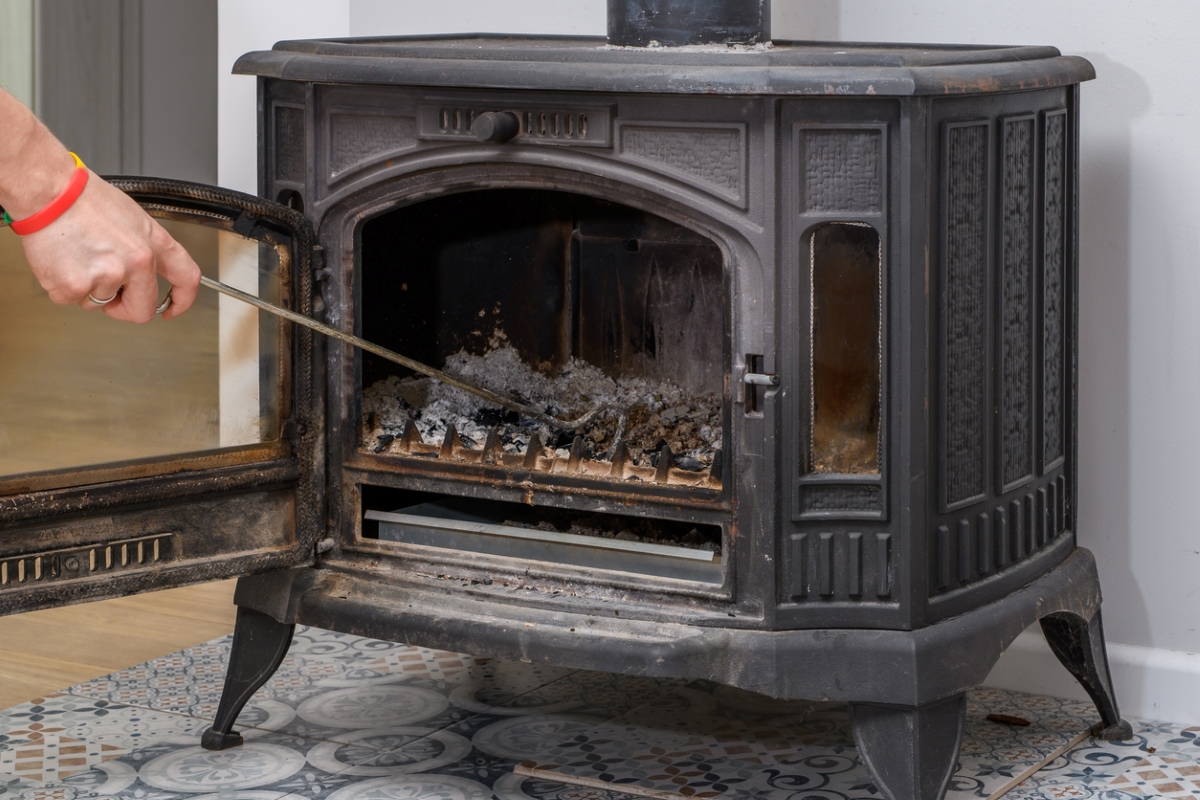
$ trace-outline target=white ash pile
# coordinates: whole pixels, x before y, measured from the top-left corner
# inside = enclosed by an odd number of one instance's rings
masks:
[[[721,441],[721,400],[715,392],[695,396],[668,380],[654,381],[642,377],[614,380],[589,363],[572,358],[556,377],[548,377],[523,362],[516,350],[498,336],[491,351],[480,357],[462,351],[448,358],[443,371],[564,419],[575,419],[599,405],[611,410],[577,433],[582,437],[587,459],[608,461],[621,414],[627,419],[623,436],[633,463],[653,467],[663,443],[671,448],[676,467],[697,470],[709,469]],[[401,379],[392,375],[364,390],[361,446],[369,452],[387,452],[412,418],[425,443],[441,443],[451,423],[466,446],[481,447],[491,429],[498,427],[499,438],[508,453],[524,454],[530,437],[536,432],[544,445],[566,459],[576,433],[556,430],[488,403],[474,395],[425,377]]]

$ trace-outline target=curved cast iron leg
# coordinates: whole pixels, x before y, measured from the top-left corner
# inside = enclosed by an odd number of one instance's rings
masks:
[[[280,623],[268,615],[239,606],[228,668],[222,695],[213,726],[202,734],[201,746],[208,750],[218,751],[241,745],[244,741],[241,735],[232,731],[236,718],[253,694],[273,675],[286,655],[291,642],[295,626]]]
[[[965,725],[966,694],[961,694],[920,707],[854,704],[851,709],[853,734],[859,753],[869,769],[878,787],[888,800],[941,800],[956,767]]]
[[[1133,735],[1131,725],[1120,718],[1108,664],[1100,611],[1098,609],[1092,618],[1088,619],[1069,613],[1057,613],[1041,618],[1040,623],[1049,646],[1059,660],[1081,684],[1092,699],[1100,714],[1102,722],[1093,728],[1093,735],[1108,741],[1128,740]]]

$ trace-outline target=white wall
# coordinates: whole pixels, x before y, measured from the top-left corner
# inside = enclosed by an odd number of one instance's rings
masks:
[[[1081,281],[1080,542],[1098,555],[1105,594],[1105,624],[1114,649],[1119,692],[1127,714],[1200,722],[1200,658],[1185,655],[1200,652],[1200,530],[1189,501],[1200,489],[1200,259],[1200,147],[1197,142],[1200,95],[1196,90],[1196,42],[1200,37],[1200,6],[1193,0],[1155,0],[1152,6],[1115,0],[1008,0],[1004,3],[965,3],[953,0],[774,0],[775,38],[1046,44],[1092,59],[1100,78],[1084,87],[1082,121]],[[439,3],[379,0],[221,2],[221,68],[225,73],[237,53],[284,37],[478,31],[603,33],[605,0],[445,0]],[[221,181],[253,191],[253,82],[246,78],[222,78]],[[1043,664],[1041,645],[1024,638],[993,676],[994,682],[1079,696],[1079,690]]]
[[[249,193],[257,193],[256,96],[256,79],[249,76],[231,75],[232,66],[238,57],[247,51],[269,49],[276,41],[287,39],[349,36],[349,0],[218,0],[218,184]]]
[[[478,32],[513,33],[539,33],[585,35],[604,35],[606,27],[606,0],[443,0],[434,4],[423,0],[350,0],[350,33],[354,36]]]
[[[34,102],[33,47],[33,0],[0,0],[0,86],[26,105],[32,107]]]

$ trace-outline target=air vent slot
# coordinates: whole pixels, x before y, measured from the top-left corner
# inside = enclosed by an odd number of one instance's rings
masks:
[[[503,106],[449,102],[436,104],[422,105],[420,113],[420,139],[475,139],[473,127],[476,118],[484,113],[501,111],[514,113],[520,120],[521,131],[509,144],[555,144],[611,147],[610,133],[612,113],[608,107],[551,107],[528,105]]]
[[[41,552],[0,559],[0,589],[19,586],[27,586],[133,570],[175,560],[177,532],[167,532],[89,546]]]

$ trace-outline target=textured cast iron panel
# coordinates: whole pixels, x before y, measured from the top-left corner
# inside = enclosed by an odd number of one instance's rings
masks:
[[[876,544],[875,572],[876,576],[876,593],[879,599],[889,598],[892,592],[891,574],[892,570],[892,535],[888,533],[879,533],[875,534]]]
[[[791,572],[784,584],[791,601],[801,601],[813,595],[826,599],[879,602],[887,600],[892,592],[892,535],[887,533],[865,534],[858,532],[823,532],[815,534],[801,533],[791,535]]]
[[[286,106],[277,105],[275,109],[275,180],[304,184],[305,178],[305,147],[304,114],[303,109]]]
[[[844,514],[878,516],[883,512],[882,488],[878,485],[848,484],[843,485],[831,484],[812,484],[801,486],[801,514],[826,516]]]
[[[947,127],[945,162],[946,198],[944,205],[944,288],[942,369],[944,376],[942,454],[944,505],[951,506],[983,498],[985,491],[986,394],[987,359],[986,342],[986,304],[989,128],[986,123]]]
[[[619,140],[620,153],[626,158],[683,180],[718,196],[744,207],[746,158],[745,143],[745,127],[739,124],[722,127],[694,127],[634,125],[621,126]]]
[[[414,117],[405,117],[342,113],[332,113],[329,118],[330,149],[329,160],[330,179],[334,179],[350,170],[386,155],[402,152],[416,146],[417,123]]]
[[[1000,474],[1003,487],[1011,487],[1032,475],[1033,377],[1033,309],[1034,121],[1031,117],[1003,121],[1003,156],[1001,202],[1001,315],[1000,319],[1001,383],[999,390],[1000,428]]]
[[[935,551],[936,591],[943,591],[978,581],[994,572],[1004,570],[1049,545],[1066,530],[1064,519],[1063,478],[1059,477],[1006,503],[998,504],[990,511],[964,517],[954,522],[938,526],[934,538]]]
[[[808,591],[808,573],[809,569],[808,546],[809,535],[802,533],[791,535],[791,552],[788,596],[793,600],[798,600],[807,597]]]
[[[1045,114],[1045,156],[1043,316],[1044,323],[1043,344],[1044,361],[1043,394],[1043,463],[1050,466],[1064,455],[1064,410],[1066,370],[1064,349],[1065,297],[1066,187],[1066,111]]]
[[[877,213],[882,212],[882,135],[880,131],[844,130],[803,130],[800,135],[802,166],[802,212],[844,212]]]

